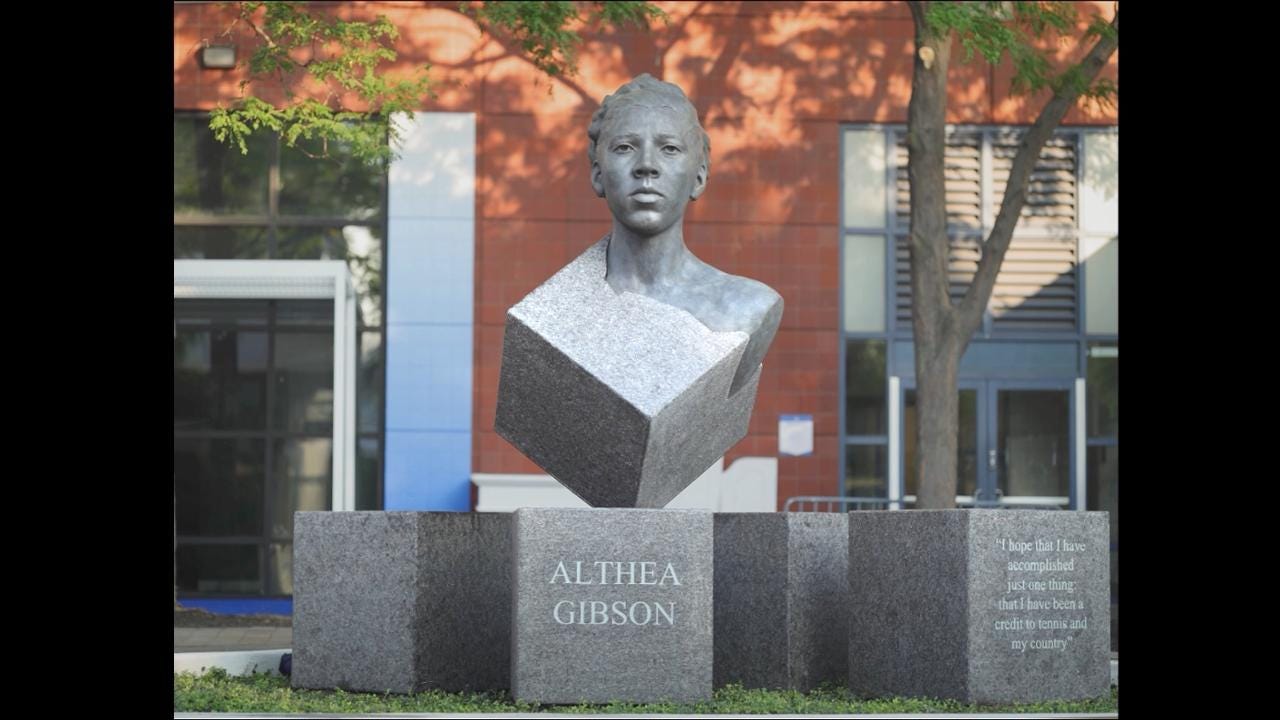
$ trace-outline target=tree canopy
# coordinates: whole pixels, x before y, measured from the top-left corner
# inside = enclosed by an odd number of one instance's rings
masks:
[[[233,144],[247,155],[247,137],[264,128],[278,135],[290,147],[298,147],[299,139],[316,141],[319,156],[328,156],[330,143],[340,143],[347,154],[367,162],[382,162],[395,157],[399,139],[392,116],[417,109],[434,94],[429,64],[402,78],[387,78],[383,66],[396,62],[399,29],[382,14],[369,21],[344,20],[332,14],[308,12],[304,3],[294,2],[234,2],[235,19],[224,35],[243,23],[261,40],[245,63],[248,75],[240,84],[240,97],[229,106],[213,109],[209,125],[218,141]],[[577,71],[577,48],[582,39],[577,29],[584,20],[577,3],[562,0],[535,2],[461,2],[458,10],[474,18],[482,28],[510,36],[538,69],[553,77],[572,75]],[[592,2],[585,22],[588,26],[601,24],[648,26],[649,19],[666,19],[666,13],[648,2]],[[286,95],[283,103],[266,102],[255,90],[268,81],[278,82]]]
[[[953,507],[956,492],[957,376],[959,361],[981,322],[1027,196],[1028,180],[1044,146],[1071,107],[1080,101],[1113,104],[1119,87],[1098,75],[1118,48],[1118,2],[1109,21],[1100,14],[1083,22],[1072,2],[918,2],[908,2],[915,29],[915,48],[908,122],[912,310],[918,401],[918,508]],[[381,69],[396,61],[397,27],[383,15],[368,21],[341,20],[332,13],[308,12],[306,4],[290,2],[238,2],[232,28],[243,23],[261,40],[248,59],[240,96],[232,105],[214,110],[209,123],[216,137],[247,152],[246,137],[265,128],[293,147],[300,141],[322,156],[337,142],[347,153],[370,163],[394,158],[399,137],[392,116],[421,108],[434,94],[429,65],[401,78],[387,78]],[[1011,63],[1011,91],[1029,96],[1049,92],[1035,122],[1022,135],[995,221],[983,243],[978,269],[962,298],[953,301],[948,288],[945,163],[948,74],[953,48],[961,49],[960,62]],[[461,2],[457,8],[487,32],[500,34],[551,79],[575,74],[582,29],[602,24],[648,27],[651,21],[668,19],[661,9],[649,2]],[[255,90],[270,80],[284,88],[284,103],[267,102]],[[1079,61],[1063,65],[1053,61],[1053,47],[1076,47]]]

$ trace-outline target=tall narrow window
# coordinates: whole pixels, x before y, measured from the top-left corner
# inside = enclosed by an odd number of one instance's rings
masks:
[[[861,499],[849,507],[866,508],[886,508],[889,495],[888,459],[887,320],[888,228],[886,210],[889,205],[885,128],[849,128],[843,133],[842,264],[842,317],[844,372],[842,467],[843,476],[837,494]]]

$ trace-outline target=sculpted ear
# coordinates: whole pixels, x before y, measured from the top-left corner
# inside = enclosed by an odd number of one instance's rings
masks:
[[[602,173],[598,162],[592,162],[591,171],[591,185],[597,196],[601,198],[605,197],[605,189],[601,179]]]
[[[704,160],[700,165],[695,176],[695,182],[690,195],[690,200],[696,200],[702,195],[706,188],[708,177],[708,168],[707,164]]]

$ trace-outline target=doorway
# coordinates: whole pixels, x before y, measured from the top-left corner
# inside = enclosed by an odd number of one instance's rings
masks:
[[[333,300],[253,300],[174,300],[174,487],[177,579],[178,591],[185,596],[286,596],[292,594],[291,565],[294,511],[331,510],[333,437]]]
[[[356,300],[346,263],[341,261],[174,260],[174,516],[175,596],[181,599],[284,598],[292,594],[293,512],[354,509]]]
[[[1076,509],[1074,486],[1076,439],[1072,419],[1075,413],[1072,382],[1032,382],[960,380],[958,389],[959,429],[957,441],[957,505],[961,507],[1019,507]],[[901,496],[909,508],[914,504],[918,487],[916,464],[916,385],[904,383],[900,399],[901,411]]]

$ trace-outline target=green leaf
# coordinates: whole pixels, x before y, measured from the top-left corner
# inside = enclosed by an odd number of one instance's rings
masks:
[[[1068,90],[1106,104],[1118,90],[1112,82],[1099,82],[1090,87],[1083,80],[1080,66],[1072,66],[1055,75],[1046,52],[1040,49],[1045,40],[1070,36],[1075,32],[1078,17],[1074,3],[1065,2],[948,2],[931,4],[926,12],[926,21],[932,31],[939,34],[954,33],[964,51],[962,62],[969,62],[975,53],[980,53],[988,63],[997,64],[1007,56],[1013,67],[1011,90],[1016,94],[1033,93],[1047,87],[1055,91]],[[1086,39],[1092,36],[1113,37],[1117,31],[1100,15],[1095,15],[1084,35]]]
[[[305,2],[235,2],[237,22],[244,23],[262,40],[245,61],[249,79],[241,83],[241,98],[229,107],[220,107],[211,114],[210,127],[218,141],[233,144],[247,154],[246,137],[263,128],[275,133],[291,148],[301,141],[318,141],[317,156],[328,157],[330,147],[340,147],[362,161],[379,164],[396,158],[400,137],[390,121],[395,113],[421,109],[425,99],[435,97],[428,65],[405,77],[391,78],[383,73],[383,65],[395,62],[398,56],[393,44],[399,37],[399,29],[382,14],[369,21],[342,20],[323,13],[310,13]],[[579,34],[568,27],[581,19],[575,2],[562,1],[462,3],[460,11],[472,15],[480,25],[508,36],[540,70],[552,77],[575,74]],[[596,2],[589,22],[646,27],[651,19],[669,20],[664,12],[648,2]],[[266,83],[278,83],[287,101],[276,107],[255,96],[254,88]],[[308,79],[331,88],[325,99],[295,97],[292,88],[306,85]],[[354,93],[369,108],[361,113],[342,107],[337,99],[344,93]]]

